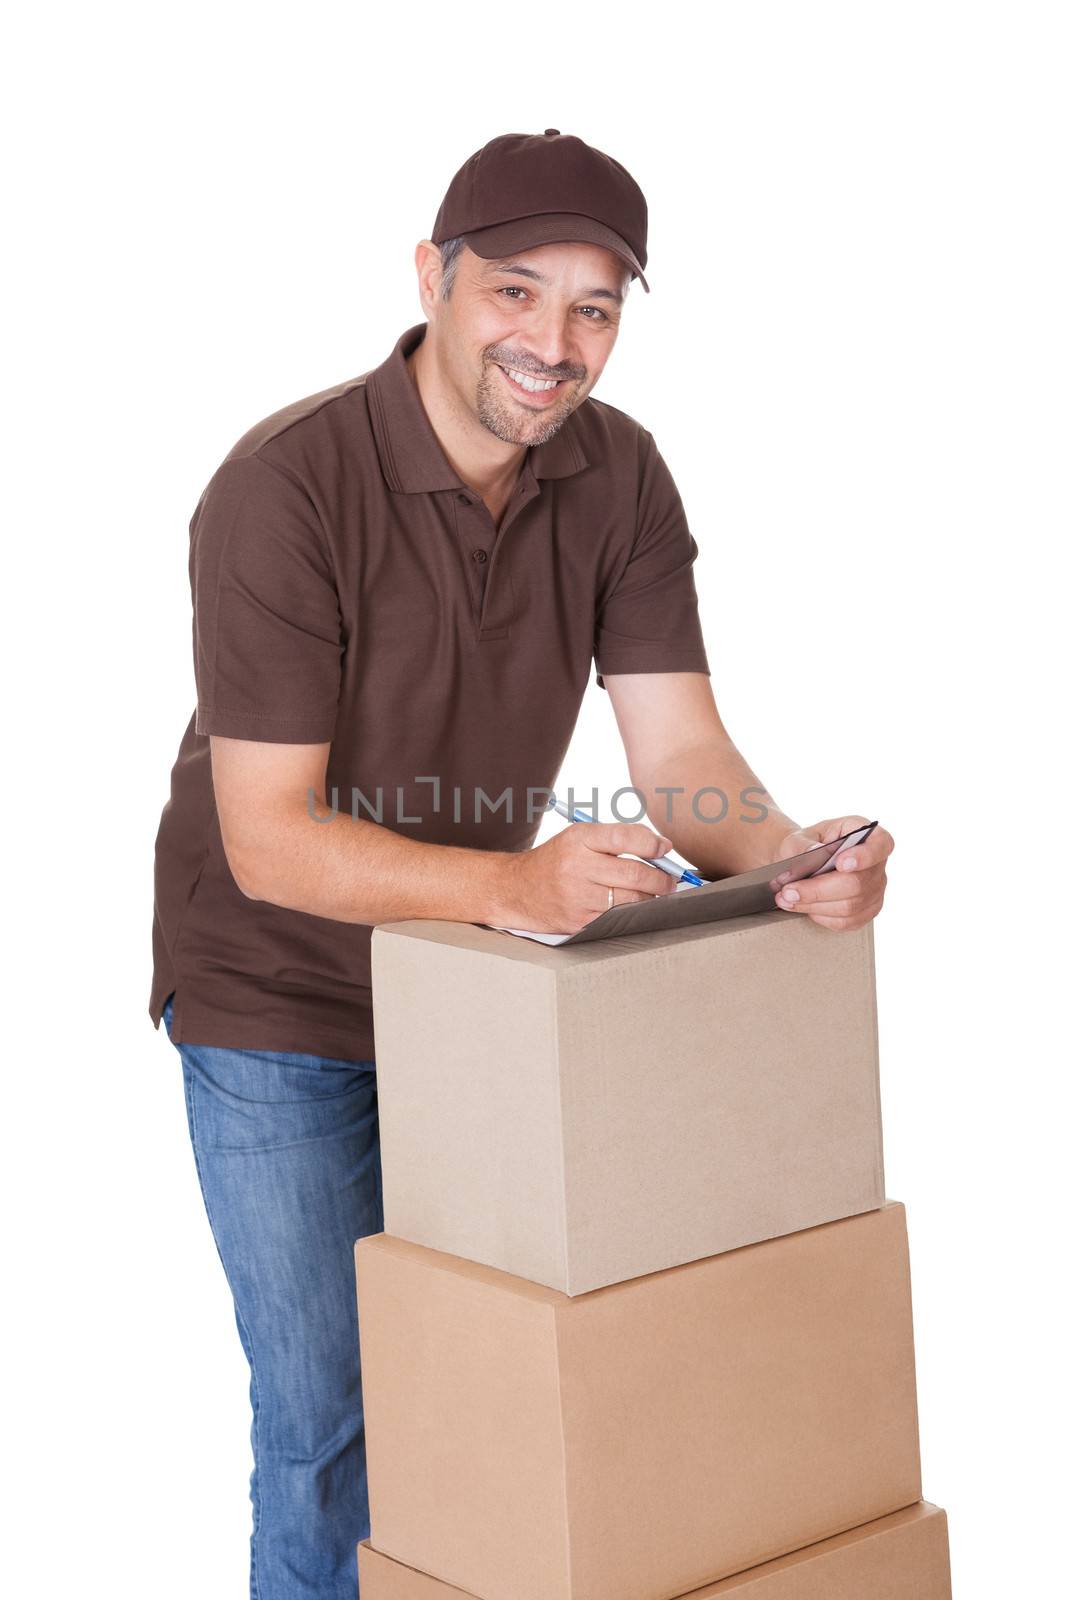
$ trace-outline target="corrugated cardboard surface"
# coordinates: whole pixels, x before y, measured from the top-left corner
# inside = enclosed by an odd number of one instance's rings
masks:
[[[951,1600],[947,1520],[943,1510],[923,1500],[913,1506],[739,1574],[687,1592],[682,1600],[786,1600]],[[358,1550],[361,1600],[484,1600],[381,1554],[365,1539]],[[650,1593],[645,1600],[660,1600],[659,1594]]]
[[[424,920],[378,925],[371,939],[385,1231],[574,1294],[879,1207],[884,1200],[872,925],[844,934],[777,912],[559,950],[466,924]]]
[[[906,1225],[903,1206],[893,1201],[883,1208],[575,1297],[381,1233],[357,1241],[356,1256],[372,1538],[377,1551],[488,1600],[641,1600],[678,1594],[913,1504],[921,1495]]]

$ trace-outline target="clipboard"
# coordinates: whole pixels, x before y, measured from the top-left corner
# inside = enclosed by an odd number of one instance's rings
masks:
[[[692,926],[776,909],[775,896],[785,884],[831,871],[837,854],[866,840],[878,825],[877,819],[850,832],[841,838],[813,847],[791,858],[764,865],[742,874],[706,882],[699,887],[681,887],[652,899],[610,907],[572,935],[533,932],[484,924],[480,925],[554,946],[565,946],[676,927]]]

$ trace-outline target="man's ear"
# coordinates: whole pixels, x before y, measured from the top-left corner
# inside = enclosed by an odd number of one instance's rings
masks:
[[[423,239],[416,245],[415,256],[420,302],[428,322],[432,322],[441,298],[442,261],[439,248],[430,240]]]

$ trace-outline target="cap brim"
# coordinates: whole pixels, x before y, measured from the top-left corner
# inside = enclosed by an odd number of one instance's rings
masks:
[[[606,248],[621,258],[649,293],[649,286],[639,263],[629,245],[613,230],[593,219],[579,213],[546,213],[505,222],[464,234],[466,242],[475,254],[486,259],[499,258],[521,250],[555,242],[583,242]]]

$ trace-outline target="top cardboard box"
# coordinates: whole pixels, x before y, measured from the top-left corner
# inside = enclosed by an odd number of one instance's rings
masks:
[[[423,919],[377,925],[372,936],[372,970],[385,1232],[575,1295],[879,1207],[885,1203],[872,925],[839,933],[778,910],[700,927],[666,930],[567,948],[550,947],[470,924]]]

